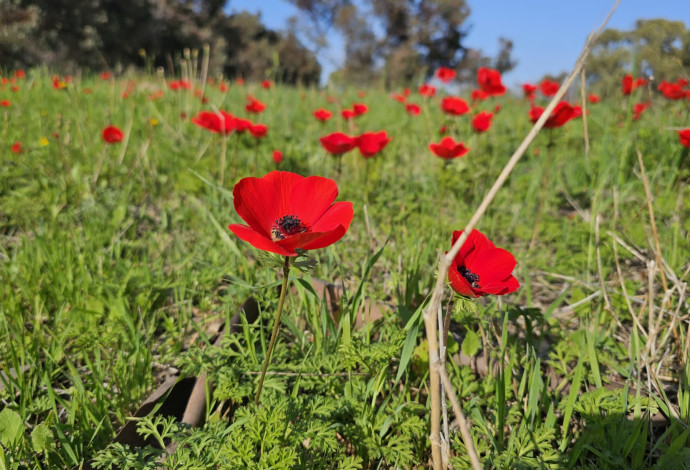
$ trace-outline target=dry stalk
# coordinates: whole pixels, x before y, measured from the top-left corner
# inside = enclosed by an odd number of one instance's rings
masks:
[[[472,440],[468,425],[446,373],[445,368],[433,371],[438,363],[438,341],[435,318],[442,300],[446,274],[452,262],[469,235],[486,211],[488,207],[518,162],[541,129],[553,110],[564,95],[584,65],[585,60],[592,48],[595,41],[601,33],[621,1],[617,0],[598,30],[589,35],[572,70],[530,131],[511,157],[466,226],[462,234],[445,256],[440,256],[437,278],[429,304],[424,312],[425,329],[427,338],[430,369],[431,431],[430,438],[432,450],[433,468],[437,470],[441,468],[440,418],[441,408],[440,383],[439,376],[445,379],[445,390],[452,403],[472,465],[475,470],[481,470],[482,467]]]
[[[586,76],[584,68],[580,72],[581,94],[581,105],[582,111],[583,129],[585,148],[585,159],[587,164],[587,168],[589,171],[589,153],[590,147],[588,131],[587,109],[586,106],[587,99],[586,97],[585,82]]]

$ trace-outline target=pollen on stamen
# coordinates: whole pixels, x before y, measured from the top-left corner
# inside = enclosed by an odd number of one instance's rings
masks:
[[[474,289],[479,288],[479,282],[480,278],[479,275],[475,274],[470,271],[464,266],[459,266],[457,269],[461,276],[463,276]]]
[[[286,215],[277,219],[276,219],[271,231],[274,239],[278,239],[281,240],[293,235],[308,231],[307,227],[303,224],[299,218],[293,215]]]

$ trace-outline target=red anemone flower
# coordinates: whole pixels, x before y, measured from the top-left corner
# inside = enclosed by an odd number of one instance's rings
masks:
[[[555,128],[560,127],[569,121],[582,115],[582,109],[578,106],[572,106],[567,102],[563,101],[558,103],[544,124],[543,128]],[[536,122],[544,112],[543,108],[533,105],[529,112],[529,117],[532,123],[536,123]]]
[[[523,91],[525,98],[529,100],[533,100],[535,98],[535,94],[538,89],[538,87],[534,85],[527,83],[526,83],[522,85]]]
[[[21,79],[25,78],[26,75],[24,70],[22,69],[20,69],[15,71],[15,75],[16,77]]]
[[[183,80],[180,80],[176,81],[171,81],[169,84],[169,88],[174,91],[180,90],[181,89],[185,90],[189,90],[193,87],[192,86],[191,82]]]
[[[353,149],[357,144],[357,138],[352,137],[340,132],[335,132],[319,139],[325,150],[329,153],[335,155],[341,155]]]
[[[647,102],[643,103],[636,103],[633,107],[633,113],[632,120],[639,120],[642,114],[647,108],[651,106],[651,102]]]
[[[421,85],[418,90],[418,91],[421,96],[428,97],[432,97],[434,96],[436,92],[436,88],[430,85],[427,84]]]
[[[283,158],[283,154],[282,152],[278,150],[274,150],[272,156],[273,161],[278,165],[279,164],[280,164]]]
[[[341,116],[346,120],[350,120],[357,116],[354,110],[350,109],[343,109],[341,112]]]
[[[444,137],[439,144],[432,142],[429,146],[429,150],[437,156],[444,159],[450,159],[462,157],[464,155],[470,150],[461,142],[457,143],[450,137]]]
[[[393,99],[401,103],[405,103],[406,101],[406,97],[400,94],[393,93],[391,96]]]
[[[109,144],[117,143],[121,142],[124,136],[121,130],[115,126],[109,126],[104,129],[102,133],[102,137],[105,142]]]
[[[408,114],[412,116],[418,116],[421,112],[421,107],[416,104],[410,103],[405,106],[405,108]]]
[[[593,94],[589,94],[588,99],[589,102],[593,104],[599,103],[600,101],[600,97],[597,95]]]
[[[457,116],[465,114],[469,112],[469,107],[466,102],[462,99],[454,96],[444,97],[441,103],[441,109],[447,114]]]
[[[316,119],[322,122],[324,122],[328,120],[332,117],[332,113],[329,111],[322,108],[316,110],[313,114]]]
[[[479,101],[487,99],[490,95],[488,94],[483,90],[479,89],[476,89],[471,92],[471,99],[475,101]]]
[[[446,67],[439,67],[436,71],[436,76],[441,82],[448,83],[454,79],[457,75],[456,71],[450,68]]]
[[[262,88],[266,89],[270,89],[272,85],[272,82],[269,80],[263,80],[261,84]]]
[[[630,95],[635,89],[647,84],[647,80],[641,78],[633,79],[632,75],[628,74],[623,77],[622,82],[622,91],[624,95]]]
[[[354,103],[353,105],[353,109],[355,116],[360,116],[368,112],[368,108],[366,104],[358,103]]]
[[[508,251],[497,247],[483,234],[477,230],[473,230],[454,259],[448,271],[448,278],[451,286],[458,294],[468,297],[480,297],[487,294],[496,295],[503,295],[513,292],[519,288],[519,283],[512,273],[516,264],[514,256]],[[464,231],[453,231],[452,244],[454,244]]]
[[[539,87],[541,92],[545,97],[550,97],[555,95],[560,87],[559,83],[548,79],[541,80]]]
[[[488,130],[491,126],[493,115],[494,114],[486,111],[482,111],[473,118],[472,124],[474,131],[478,133],[482,133]]]
[[[680,143],[685,147],[686,147],[690,148],[690,128],[686,129],[677,131],[679,136]]]
[[[484,67],[480,67],[477,73],[477,82],[481,90],[491,96],[499,96],[505,94],[506,90],[505,86],[502,84],[500,71]]]
[[[686,97],[686,93],[681,86],[676,83],[672,83],[662,80],[658,88],[667,99],[676,100],[683,99]]]
[[[382,131],[378,132],[366,132],[357,138],[357,146],[362,156],[366,158],[373,157],[385,148],[388,143],[393,139],[387,136],[386,131]]]
[[[249,102],[245,107],[246,111],[258,114],[264,111],[266,107],[266,105],[255,98],[251,96],[249,97],[248,98]]]
[[[295,173],[280,171],[272,171],[261,178],[251,177],[244,178],[235,185],[233,192],[235,208],[238,214],[248,225],[236,224],[229,225],[229,229],[241,239],[248,242],[256,248],[286,256],[297,256],[297,249],[309,250],[327,247],[341,239],[347,231],[353,218],[353,206],[351,202],[335,202],[338,192],[335,181],[318,176],[304,177]]]
[[[10,107],[11,105],[11,101],[5,99],[0,101],[0,106],[3,107]]]
[[[411,93],[411,92],[410,88],[405,88],[402,93],[404,95],[402,96],[408,97]]]
[[[22,149],[22,145],[21,142],[17,141],[11,147],[11,151],[16,154],[17,154],[21,153]]]
[[[258,139],[265,137],[269,128],[266,125],[262,124],[251,124],[253,125],[249,126],[249,130],[253,137],[257,138]]]
[[[222,118],[218,113],[206,111],[202,111],[196,116],[191,119],[192,122],[198,126],[205,128],[212,132],[219,133],[224,127],[222,124]]]

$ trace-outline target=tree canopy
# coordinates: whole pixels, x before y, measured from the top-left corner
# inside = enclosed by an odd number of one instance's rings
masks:
[[[200,49],[207,43],[211,49],[211,72],[252,79],[267,79],[267,69],[276,71],[276,78],[291,83],[318,83],[321,70],[314,53],[306,49],[293,34],[286,34],[265,28],[259,16],[243,13],[229,15],[224,12],[225,0],[0,0],[0,53],[4,66],[15,68],[35,66],[43,64],[66,71],[84,67],[97,70],[144,65],[141,50],[156,65],[166,65],[185,48]],[[281,66],[276,70],[276,59]]]

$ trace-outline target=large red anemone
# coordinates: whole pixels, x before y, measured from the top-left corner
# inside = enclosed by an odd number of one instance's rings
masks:
[[[512,273],[516,263],[514,256],[505,249],[498,248],[483,234],[477,230],[473,230],[454,259],[448,271],[448,278],[451,286],[458,294],[468,297],[479,297],[487,294],[498,295],[503,295],[513,292],[519,288],[519,283]],[[464,231],[453,231],[452,243],[453,245]]]
[[[297,256],[297,249],[310,250],[326,247],[341,239],[347,231],[353,218],[353,206],[351,202],[334,202],[338,194],[337,184],[333,180],[318,176],[304,177],[294,173],[282,171],[272,171],[261,178],[249,177],[241,179],[235,186],[233,192],[234,206],[238,214],[248,225],[236,224],[229,225],[229,229],[236,235],[256,248],[286,256]]]

